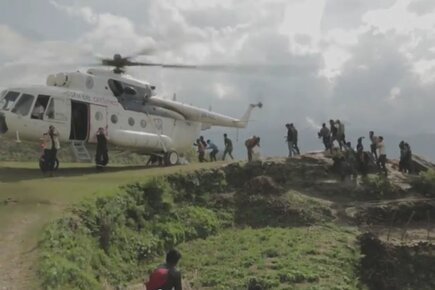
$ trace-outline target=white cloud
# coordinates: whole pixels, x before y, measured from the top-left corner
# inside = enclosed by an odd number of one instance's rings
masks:
[[[401,91],[400,87],[393,87],[392,89],[391,87],[390,93],[388,97],[388,100],[393,101],[394,101],[400,96],[401,92]]]
[[[140,1],[102,0],[89,1],[80,0],[65,2],[51,0],[51,5],[64,17],[84,25],[77,39],[65,41],[62,35],[47,41],[35,40],[20,34],[12,23],[0,25],[2,40],[0,44],[0,87],[21,82],[27,83],[44,82],[46,74],[69,68],[76,68],[91,61],[91,51],[109,56],[114,53],[129,54],[148,46],[156,46],[158,54],[150,59],[157,61],[197,63],[241,63],[286,64],[282,67],[262,69],[245,75],[134,68],[131,73],[157,84],[159,91],[170,96],[177,91],[177,98],[196,105],[207,107],[212,103],[214,110],[237,116],[247,103],[263,99],[265,106],[254,129],[264,132],[288,119],[313,128],[332,117],[347,120],[362,126],[379,126],[386,130],[396,130],[400,123],[404,130],[413,130],[413,125],[403,120],[404,114],[419,123],[422,130],[431,127],[425,125],[423,120],[435,103],[432,97],[435,84],[435,38],[433,30],[435,15],[430,11],[419,16],[410,6],[411,1],[381,0],[377,1],[357,0],[272,0],[186,0],[180,1],[160,0]],[[62,27],[65,22],[56,22],[52,24]],[[21,11],[10,12],[20,16]]]

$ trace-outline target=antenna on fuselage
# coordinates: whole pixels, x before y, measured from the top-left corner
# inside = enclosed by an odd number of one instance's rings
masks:
[[[174,93],[173,96],[172,100],[175,101],[176,101],[176,93]]]

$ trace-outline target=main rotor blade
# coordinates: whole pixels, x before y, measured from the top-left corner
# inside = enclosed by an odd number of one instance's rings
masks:
[[[167,69],[183,69],[205,71],[227,72],[240,73],[268,72],[282,72],[291,68],[294,68],[294,65],[286,64],[205,64],[201,65],[179,64],[154,63],[146,62],[129,62],[124,65],[127,66],[140,66],[159,67]]]
[[[127,60],[134,58],[140,56],[147,56],[154,55],[156,51],[155,48],[151,47],[147,47],[142,49],[141,50],[126,57],[123,58]]]

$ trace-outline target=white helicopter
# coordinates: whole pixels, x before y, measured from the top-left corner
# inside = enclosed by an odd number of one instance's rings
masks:
[[[243,128],[247,126],[252,110],[256,107],[262,107],[261,103],[251,104],[245,114],[239,119],[234,118],[157,96],[154,86],[125,74],[125,66],[158,66],[164,68],[203,69],[199,66],[138,62],[132,61],[130,57],[125,57],[117,54],[112,58],[102,59],[102,65],[115,67],[112,71],[104,69],[89,69],[85,72],[66,72],[48,76],[46,85],[14,87],[4,90],[0,96],[0,135],[18,140],[38,141],[50,125],[56,126],[61,143],[70,143],[78,160],[90,160],[90,156],[85,146],[96,143],[96,133],[99,127],[105,128],[109,143],[121,147],[127,148],[143,154],[163,157],[165,165],[176,165],[179,161],[179,155],[191,149],[193,142],[201,131],[216,126]]]

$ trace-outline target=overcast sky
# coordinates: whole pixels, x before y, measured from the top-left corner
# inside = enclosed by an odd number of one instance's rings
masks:
[[[173,71],[154,69],[133,69],[129,72],[136,77],[146,79],[156,84],[160,93],[169,96],[176,92],[179,100],[236,116],[241,115],[249,102],[263,101],[265,107],[253,115],[254,120],[244,134],[260,134],[268,130],[282,131],[277,138],[283,138],[285,122],[294,122],[300,130],[308,130],[331,118],[344,120],[348,129],[373,129],[377,131],[401,135],[419,133],[433,133],[433,111],[435,103],[435,0],[196,0],[0,0],[0,88],[18,84],[45,83],[46,74],[64,70],[74,70],[93,63],[92,55],[132,54],[146,47],[156,48],[157,53],[148,60],[183,63],[244,63],[284,65],[244,74]]]

